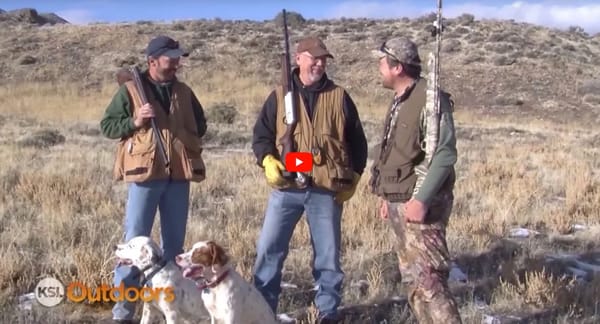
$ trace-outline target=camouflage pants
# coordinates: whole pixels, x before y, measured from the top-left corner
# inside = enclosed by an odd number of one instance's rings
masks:
[[[434,199],[430,205],[424,224],[406,223],[404,216],[404,203],[388,203],[389,219],[397,238],[397,251],[399,262],[399,267],[403,278],[408,277],[412,278],[408,295],[408,301],[415,317],[420,324],[455,323],[461,323],[457,305],[449,290],[447,282],[449,277],[450,261],[445,235],[446,228],[453,204],[453,197],[451,193]]]

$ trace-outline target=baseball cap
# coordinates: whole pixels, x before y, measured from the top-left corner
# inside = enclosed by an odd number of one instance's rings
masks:
[[[328,50],[326,46],[323,41],[316,37],[308,37],[300,40],[297,45],[297,53],[305,52],[306,51],[314,57],[327,56],[333,59],[333,56]]]
[[[162,55],[172,58],[177,58],[181,56],[188,57],[189,53],[181,48],[180,47],[178,42],[171,38],[167,36],[158,36],[151,40],[148,45],[146,49],[146,55],[155,57],[164,56]]]
[[[376,50],[373,50],[372,53],[376,58],[380,58],[387,55],[391,57],[396,60],[405,64],[419,66],[421,65],[421,60],[418,53],[417,45],[406,37],[396,37],[398,38],[393,38],[382,43],[380,47]]]

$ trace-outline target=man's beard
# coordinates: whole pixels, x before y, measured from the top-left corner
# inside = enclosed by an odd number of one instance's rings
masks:
[[[311,71],[310,71],[308,75],[309,78],[312,83],[318,82],[323,76],[324,74],[324,72],[318,73]]]
[[[177,70],[175,69],[159,69],[157,74],[159,75],[162,80],[160,81],[171,81],[174,77]]]

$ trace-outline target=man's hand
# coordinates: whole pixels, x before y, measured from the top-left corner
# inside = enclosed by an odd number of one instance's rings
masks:
[[[426,214],[427,214],[428,208],[424,203],[412,197],[404,206],[404,213],[406,221],[412,223],[416,223],[420,224],[424,222]]]
[[[283,164],[272,155],[270,154],[263,159],[262,164],[264,168],[267,181],[270,185],[280,186],[286,183],[286,180],[282,177],[281,172],[286,169]]]
[[[389,216],[388,206],[387,201],[380,197],[378,198],[379,212],[380,219],[387,220]]]
[[[149,103],[147,103],[140,108],[137,115],[134,120],[134,124],[136,128],[140,128],[145,124],[147,123],[148,119],[153,117],[155,116],[153,108]]]
[[[342,203],[350,199],[354,194],[359,181],[361,176],[358,173],[354,172],[352,186],[348,190],[337,193],[335,197],[335,201],[341,204]]]

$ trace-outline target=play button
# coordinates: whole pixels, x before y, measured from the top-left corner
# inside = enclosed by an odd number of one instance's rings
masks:
[[[305,152],[292,152],[288,153],[285,159],[285,166],[288,172],[310,172],[312,169],[312,154]]]

